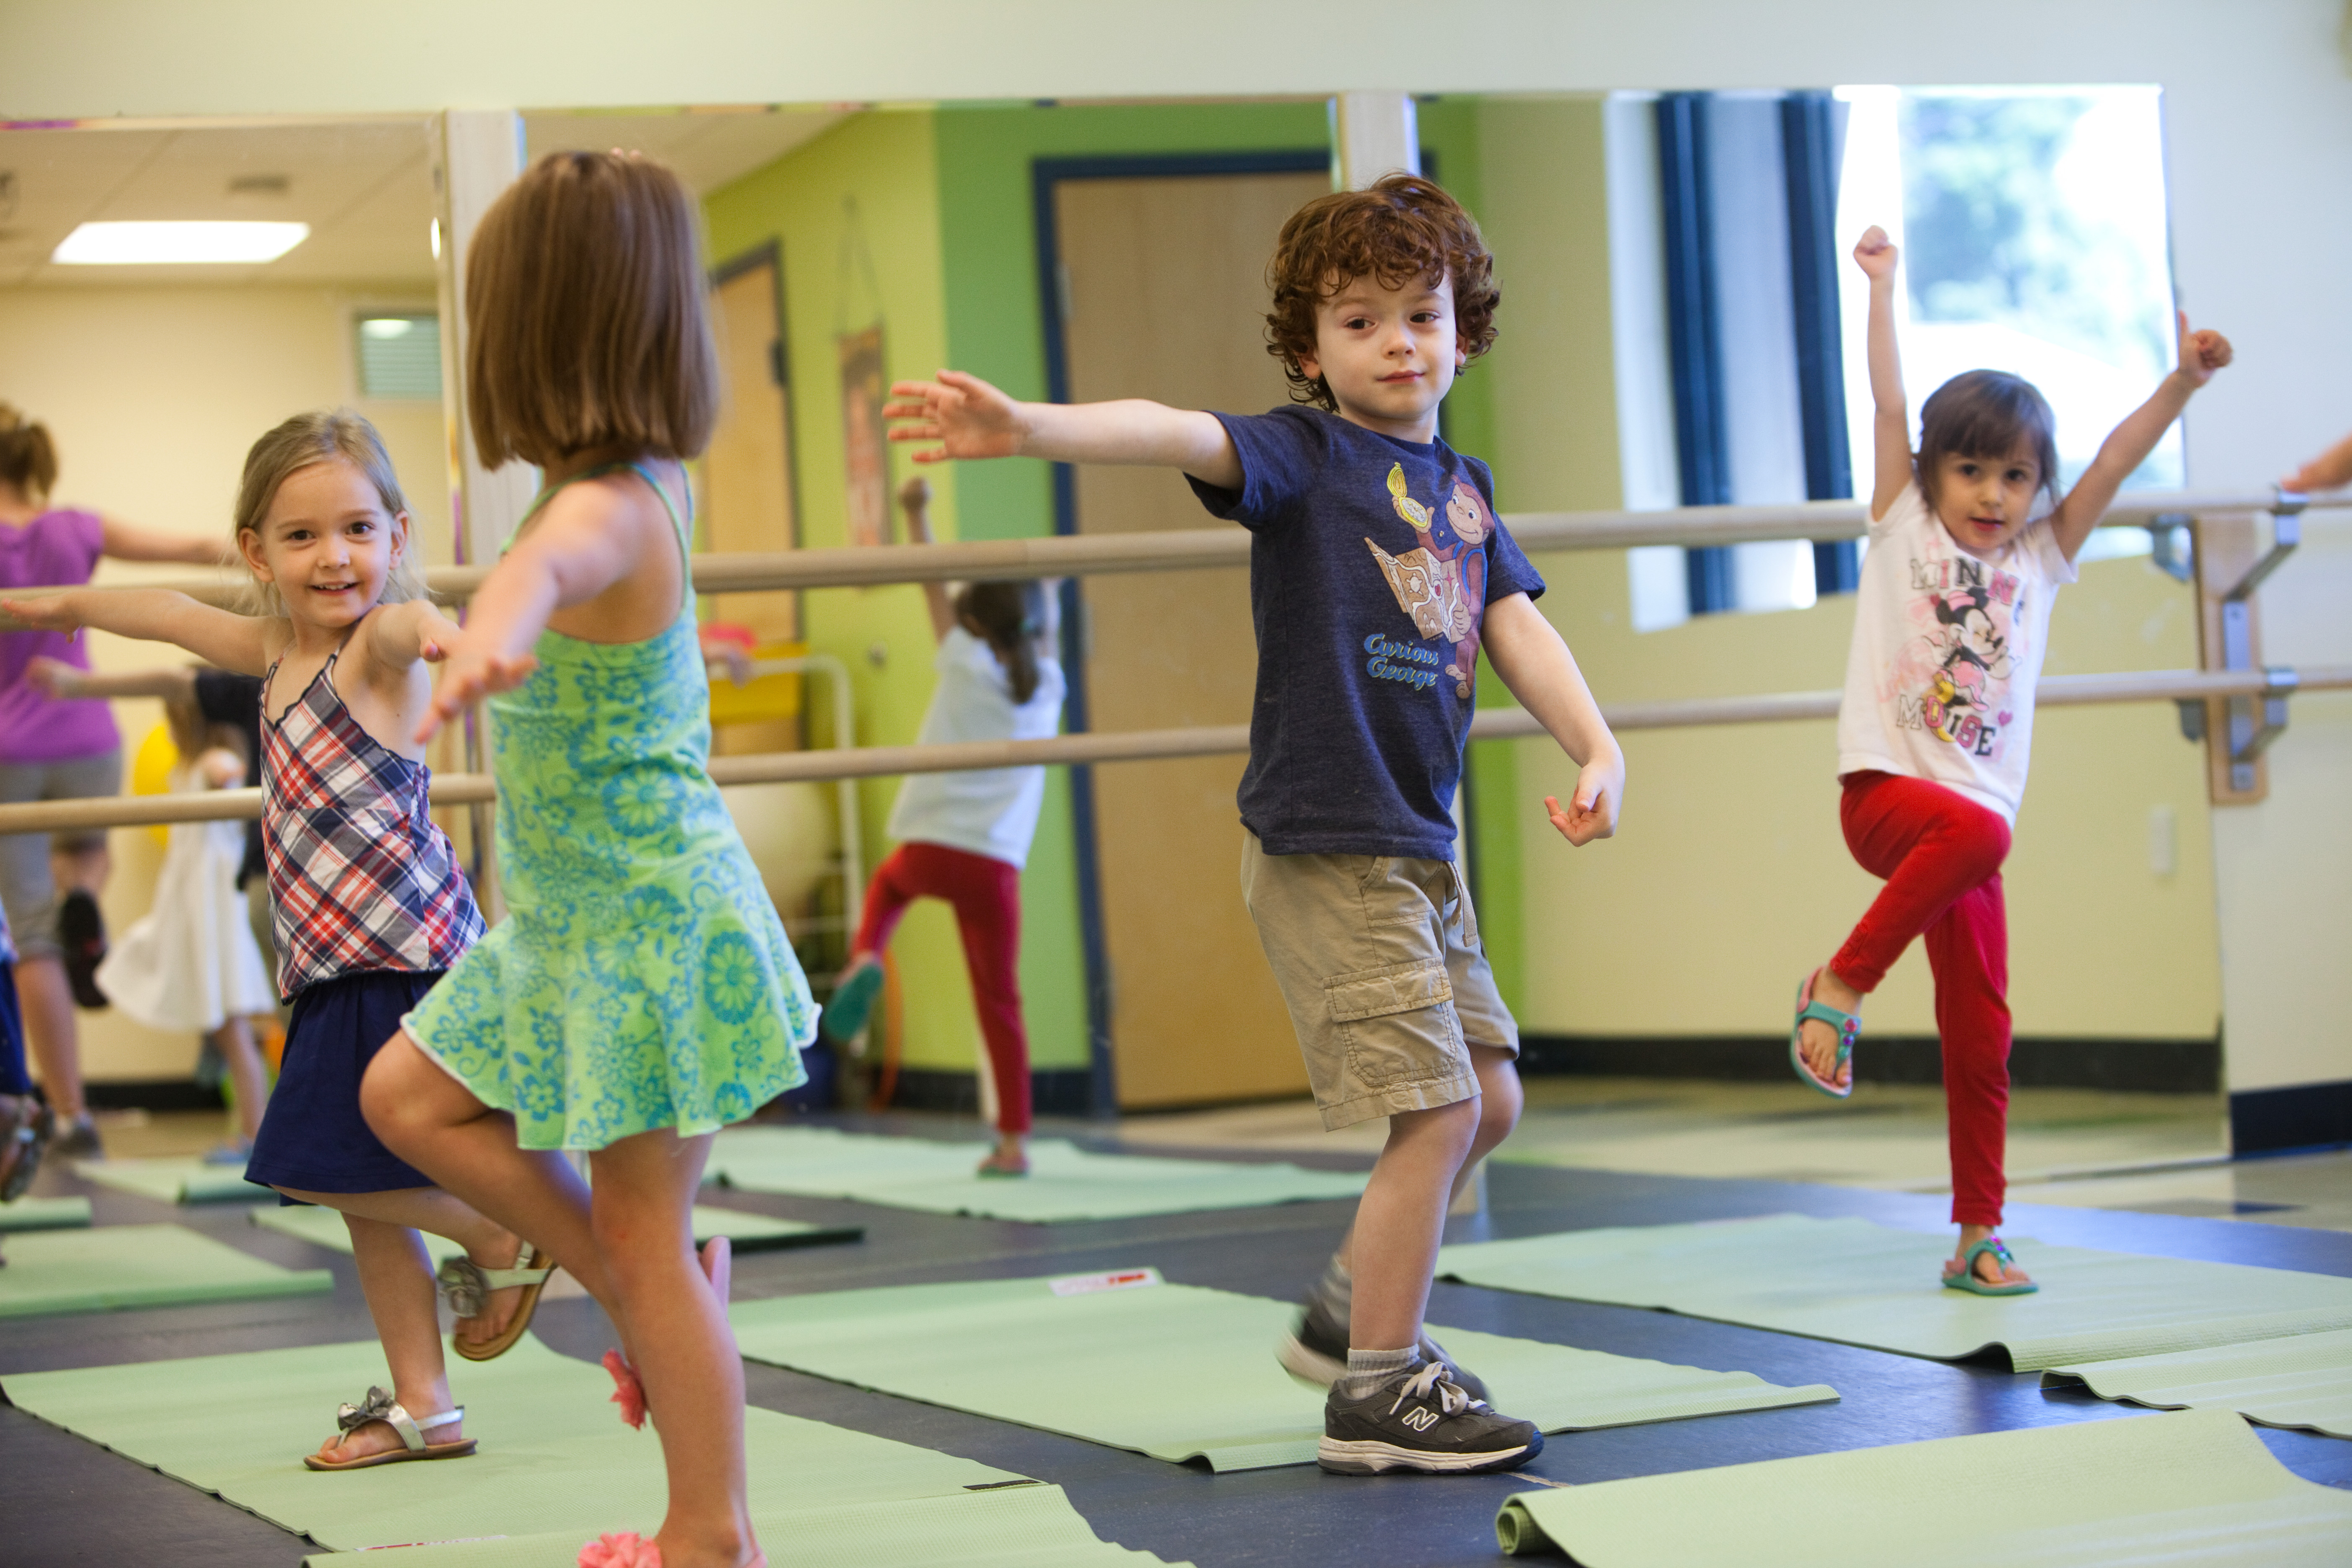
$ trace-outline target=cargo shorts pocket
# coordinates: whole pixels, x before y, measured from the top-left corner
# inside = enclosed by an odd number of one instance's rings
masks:
[[[1332,977],[1324,984],[1333,1030],[1344,1054],[1346,1077],[1355,1090],[1376,1090],[1401,1084],[1452,1079],[1470,1071],[1446,968],[1443,959],[1396,963]]]

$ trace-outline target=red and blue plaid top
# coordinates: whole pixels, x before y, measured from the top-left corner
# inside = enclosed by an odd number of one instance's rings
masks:
[[[336,694],[331,677],[337,656],[331,656],[299,700],[278,719],[268,718],[272,665],[263,695],[264,849],[270,882],[280,995],[289,1000],[311,984],[362,971],[440,972],[448,968],[480,937],[485,926],[446,835],[427,816],[429,768],[393,752],[364,730]]]

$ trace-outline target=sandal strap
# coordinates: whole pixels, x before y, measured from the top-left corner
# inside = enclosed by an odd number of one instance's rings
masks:
[[[382,1423],[392,1428],[410,1452],[421,1451],[426,1445],[417,1424],[387,1390],[373,1385],[359,1405],[345,1403],[339,1406],[337,1417],[339,1426],[346,1435],[368,1424]],[[444,1418],[436,1418],[436,1424],[444,1424]]]
[[[1856,1016],[1839,1010],[1819,1002],[1810,1001],[1797,1016],[1798,1024],[1810,1019],[1829,1023],[1839,1031],[1843,1047],[1850,1048],[1858,1034],[1862,1020]]]
[[[555,1270],[552,1267],[535,1268],[520,1267],[501,1269],[485,1269],[462,1255],[445,1259],[436,1275],[436,1287],[458,1318],[473,1318],[483,1312],[489,1292],[500,1289],[543,1284]],[[532,1249],[526,1247],[522,1256],[528,1258]]]

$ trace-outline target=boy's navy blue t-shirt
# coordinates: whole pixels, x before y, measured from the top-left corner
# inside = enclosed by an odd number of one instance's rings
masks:
[[[1452,859],[1456,837],[1452,810],[1474,699],[1484,608],[1512,593],[1540,596],[1545,584],[1496,519],[1488,468],[1438,441],[1421,445],[1383,437],[1319,409],[1291,405],[1259,416],[1217,414],[1238,451],[1244,479],[1239,492],[1191,480],[1208,510],[1252,530],[1251,592],[1258,658],[1249,760],[1238,795],[1241,818],[1270,854],[1365,854]]]

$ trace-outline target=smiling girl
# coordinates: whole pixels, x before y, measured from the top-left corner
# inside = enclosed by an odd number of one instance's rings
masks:
[[[483,1217],[387,1150],[361,1117],[361,1076],[402,1017],[482,933],[482,921],[446,838],[427,815],[428,772],[413,735],[431,700],[427,662],[458,629],[429,605],[409,546],[407,512],[387,454],[367,421],[340,410],[297,416],[264,435],[248,452],[236,506],[233,541],[252,573],[260,614],[237,615],[167,590],[79,591],[0,602],[19,621],[54,630],[90,626],[126,637],[172,642],[223,668],[261,677],[265,849],[271,888],[280,994],[293,1002],[280,1079],[256,1138],[247,1179],[343,1214],[364,1291],[389,1363],[393,1387],[341,1408],[338,1433],[304,1460],[313,1469],[341,1469],[472,1453],[449,1395],[436,1315],[434,1275],[419,1229],[466,1247],[441,1272],[460,1318],[457,1350],[469,1360],[497,1355],[518,1339],[550,1269],[517,1237]]]
[[[1996,1233],[2001,1215],[2009,1049],[2005,910],[2000,872],[2025,783],[2035,693],[2054,591],[2075,579],[2075,558],[2119,488],[2232,351],[2221,334],[2181,327],[2177,369],[2110,435],[2075,487],[2060,498],[2053,413],[2038,389],[2012,374],[1974,370],[1946,383],[1923,405],[1919,451],[1913,453],[1894,321],[1896,247],[1874,226],[1853,251],[1870,283],[1867,354],[1874,404],[1875,487],[1839,731],[1842,827],[1855,860],[1886,884],[1839,952],[1800,985],[1790,1053],[1798,1076],[1825,1095],[1850,1097],[1859,1005],[1914,939],[1924,934],[1936,984],[1958,1247],[1943,1270],[1945,1286],[1990,1296],[2035,1290]]]

